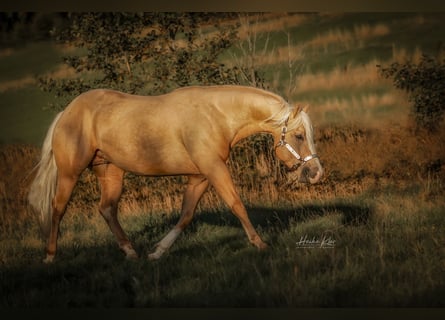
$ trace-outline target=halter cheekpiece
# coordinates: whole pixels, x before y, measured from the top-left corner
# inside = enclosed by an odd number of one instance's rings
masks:
[[[282,130],[280,141],[278,143],[275,147],[275,149],[279,147],[284,146],[296,159],[300,161],[300,163],[297,163],[289,169],[289,171],[293,171],[297,169],[302,165],[304,165],[311,160],[318,158],[318,154],[312,154],[305,157],[300,156],[296,150],[288,143],[287,143],[285,138],[287,131],[287,125],[289,118],[287,118],[283,127]]]

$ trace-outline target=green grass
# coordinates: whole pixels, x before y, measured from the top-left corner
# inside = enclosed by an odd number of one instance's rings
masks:
[[[145,258],[154,243],[164,236],[179,216],[143,215],[122,216],[122,221],[142,258],[136,261],[126,261],[99,215],[67,216],[63,223],[58,256],[54,264],[47,266],[40,263],[43,253],[34,227],[26,233],[1,237],[1,307],[250,307],[442,307],[445,279],[442,268],[445,262],[443,204],[435,207],[419,198],[419,192],[415,192],[415,201],[421,204],[413,208],[398,188],[389,187],[384,190],[373,190],[361,195],[341,200],[301,203],[293,207],[249,208],[252,222],[270,245],[268,250],[261,252],[250,245],[237,219],[225,210],[213,212],[200,212],[166,255],[160,261],[150,262]],[[296,243],[305,235],[309,238],[327,236],[335,240],[334,248],[299,248]]]

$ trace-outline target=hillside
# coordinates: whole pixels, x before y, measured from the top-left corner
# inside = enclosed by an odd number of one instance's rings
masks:
[[[239,32],[240,42],[220,58],[223,63],[256,68],[265,80],[266,87],[294,102],[311,105],[311,113],[317,125],[347,122],[356,122],[368,125],[373,125],[388,121],[406,122],[408,103],[404,96],[378,75],[376,65],[384,65],[394,61],[419,60],[423,52],[435,56],[441,53],[443,36],[445,32],[444,14],[349,13],[345,14],[266,14],[247,17],[243,15],[236,21],[227,22],[241,24]],[[5,48],[0,53],[0,118],[2,122],[0,133],[2,142],[21,142],[39,144],[53,114],[45,110],[56,98],[40,90],[37,85],[37,77],[49,74],[59,77],[72,76],[72,71],[65,68],[61,63],[62,56],[69,54],[70,50],[48,42],[26,44],[19,48]]]

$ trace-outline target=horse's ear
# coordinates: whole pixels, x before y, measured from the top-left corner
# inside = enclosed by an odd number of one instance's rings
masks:
[[[291,118],[294,118],[303,110],[301,106],[296,104],[293,105],[293,110],[291,116]]]
[[[290,117],[294,118],[302,111],[306,113],[307,113],[309,109],[309,105],[305,105],[303,106],[295,104],[293,109],[292,116]]]

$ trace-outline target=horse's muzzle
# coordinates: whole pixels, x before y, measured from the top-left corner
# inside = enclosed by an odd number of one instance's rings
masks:
[[[320,181],[321,178],[323,174],[323,169],[319,166],[315,166],[311,167],[307,166],[303,166],[300,173],[299,178],[299,182],[303,183],[307,183],[314,184]]]

